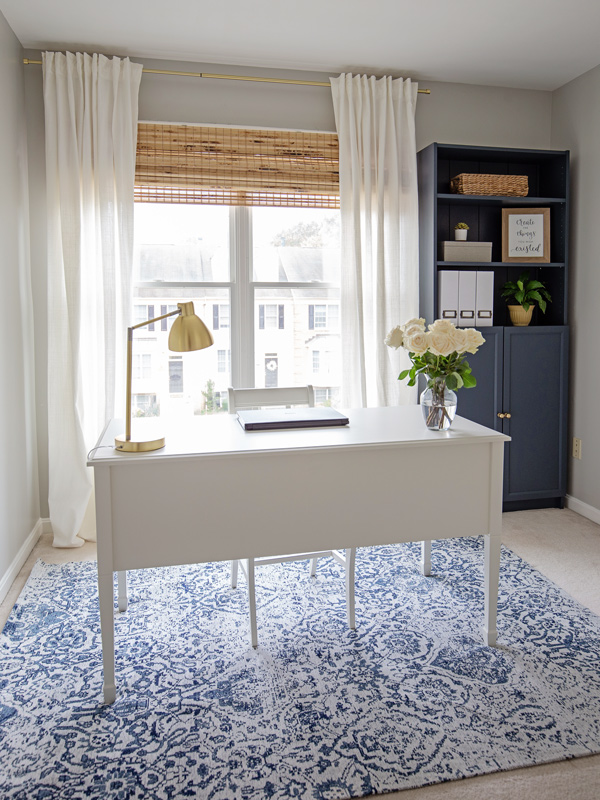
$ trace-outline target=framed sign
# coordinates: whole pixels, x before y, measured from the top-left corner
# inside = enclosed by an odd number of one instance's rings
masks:
[[[550,263],[550,208],[503,208],[502,213],[502,262],[543,263]]]

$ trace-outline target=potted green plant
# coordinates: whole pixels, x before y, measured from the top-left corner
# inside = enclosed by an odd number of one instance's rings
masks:
[[[516,304],[507,303],[512,324],[516,326],[526,326],[530,324],[533,309],[537,303],[542,313],[545,313],[547,302],[551,302],[550,294],[544,284],[540,280],[530,279],[529,272],[523,272],[516,281],[507,281],[502,288],[501,295],[508,301],[513,298]]]
[[[456,224],[454,229],[455,233],[455,241],[465,241],[467,238],[467,234],[469,227],[467,223],[463,222],[460,222]]]

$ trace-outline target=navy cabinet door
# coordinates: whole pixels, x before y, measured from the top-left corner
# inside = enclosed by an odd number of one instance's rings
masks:
[[[506,328],[504,335],[504,375],[502,411],[511,415],[503,423],[503,432],[511,436],[511,441],[505,451],[505,478],[504,501],[523,501],[541,498],[564,497],[566,490],[567,436],[568,327],[564,326],[536,326],[523,328]]]
[[[497,413],[501,410],[502,398],[502,364],[504,327],[499,327],[479,328],[486,341],[474,355],[469,354],[467,360],[478,383],[474,388],[458,390],[457,414],[484,426],[502,431],[502,420],[497,417]]]

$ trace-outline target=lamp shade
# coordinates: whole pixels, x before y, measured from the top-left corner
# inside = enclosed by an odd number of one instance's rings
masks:
[[[202,321],[194,312],[193,302],[177,303],[181,313],[174,321],[169,335],[168,346],[171,351],[178,352],[188,352],[207,348],[214,343],[213,336]]]

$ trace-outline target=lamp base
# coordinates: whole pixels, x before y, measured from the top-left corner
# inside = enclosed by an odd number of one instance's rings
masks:
[[[158,438],[153,440],[148,440],[144,441],[140,440],[126,439],[126,434],[115,437],[115,449],[125,452],[130,452],[135,453],[153,451],[161,448],[165,446],[165,437]]]

